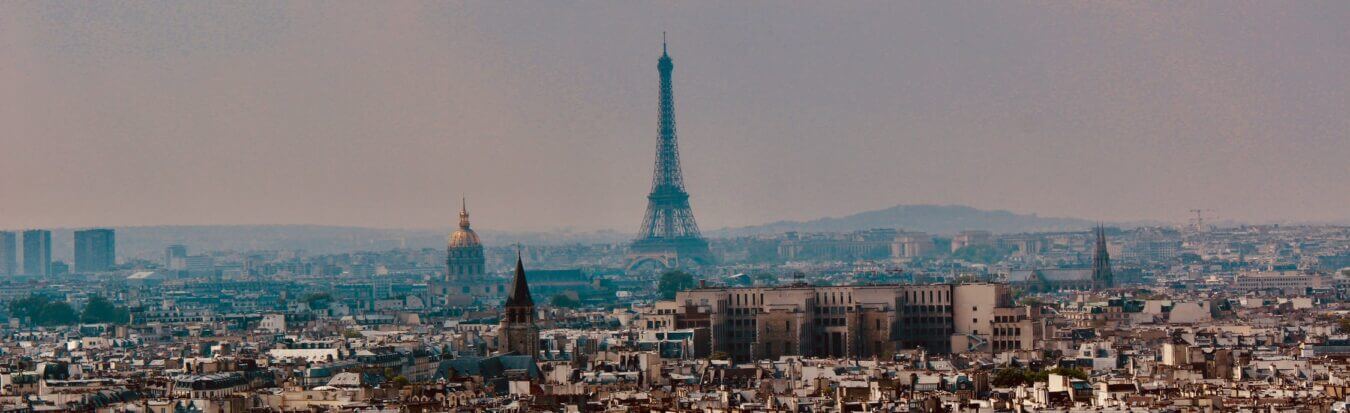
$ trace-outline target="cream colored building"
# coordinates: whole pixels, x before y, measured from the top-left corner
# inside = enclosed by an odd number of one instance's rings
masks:
[[[675,324],[679,325],[681,317],[708,317],[712,351],[725,353],[736,360],[751,360],[793,355],[824,357],[884,357],[901,348],[920,348],[939,353],[991,350],[996,314],[1025,314],[1014,309],[1007,287],[1000,284],[934,284],[924,285],[816,286],[801,285],[773,287],[701,288],[678,293],[673,304],[658,304],[658,308],[677,309]],[[1001,339],[1007,350],[1029,348],[1033,340]],[[1027,320],[1014,317],[1004,324],[1013,324]]]

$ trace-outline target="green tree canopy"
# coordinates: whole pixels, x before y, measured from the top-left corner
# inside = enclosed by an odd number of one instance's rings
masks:
[[[1082,370],[1074,368],[1065,368],[1057,367],[1047,370],[1034,370],[1022,368],[1014,368],[1013,367],[996,370],[991,378],[991,383],[996,386],[1003,387],[1013,387],[1024,384],[1029,386],[1036,382],[1045,382],[1049,380],[1049,375],[1056,374],[1069,377],[1074,379],[1087,380],[1089,377],[1087,373]]]
[[[318,292],[316,293],[308,293],[301,298],[301,301],[307,304],[311,309],[320,310],[327,309],[331,300],[331,294],[324,292]]]
[[[956,250],[953,254],[954,259],[955,258],[974,263],[993,264],[1001,261],[1009,255],[1010,251],[990,245],[969,245]]]
[[[76,323],[79,318],[75,310],[67,303],[63,301],[54,301],[45,296],[35,295],[30,296],[10,303],[10,313],[15,317],[25,319],[34,324],[42,326],[70,325]]]
[[[124,307],[118,307],[102,296],[94,295],[86,305],[80,317],[80,321],[86,323],[107,323],[124,324],[130,322],[130,312]]]
[[[687,273],[678,270],[666,272],[659,278],[658,289],[663,299],[671,299],[675,298],[677,292],[694,288],[697,284],[693,276]]]
[[[550,298],[550,304],[555,307],[568,308],[576,308],[580,306],[581,302],[572,298],[566,294],[557,294]]]

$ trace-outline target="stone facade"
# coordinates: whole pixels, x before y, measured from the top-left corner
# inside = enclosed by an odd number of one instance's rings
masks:
[[[997,284],[935,284],[927,285],[820,286],[799,285],[778,287],[702,288],[679,293],[672,306],[682,313],[707,317],[713,351],[724,353],[735,360],[771,359],[783,356],[845,357],[886,357],[897,349],[920,348],[936,353],[975,351],[989,351],[996,311],[1013,311],[1007,287]]]

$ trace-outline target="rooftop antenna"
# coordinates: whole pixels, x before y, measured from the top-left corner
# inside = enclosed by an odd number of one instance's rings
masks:
[[[667,54],[667,48],[666,33],[667,32],[663,31],[663,45],[662,43],[663,49],[663,55]]]

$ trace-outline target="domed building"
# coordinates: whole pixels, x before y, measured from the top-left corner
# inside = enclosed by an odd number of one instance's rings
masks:
[[[505,293],[506,284],[486,274],[484,249],[478,236],[471,228],[466,202],[459,213],[459,228],[449,235],[447,242],[447,265],[444,277],[432,282],[431,290],[436,296],[444,297],[446,306],[464,306],[474,304],[479,301],[500,299]]]

